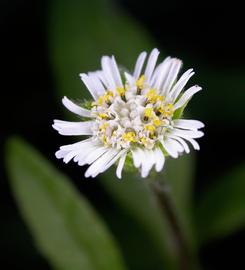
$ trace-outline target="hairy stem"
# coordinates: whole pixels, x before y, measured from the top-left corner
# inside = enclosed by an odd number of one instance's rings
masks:
[[[153,190],[156,195],[159,204],[166,218],[170,225],[172,232],[173,241],[175,245],[176,251],[178,258],[178,269],[181,270],[194,270],[193,266],[191,262],[191,255],[189,250],[189,246],[186,240],[186,238],[181,225],[177,216],[175,206],[171,197],[171,194],[169,189],[168,186],[157,181],[153,181],[151,184]]]

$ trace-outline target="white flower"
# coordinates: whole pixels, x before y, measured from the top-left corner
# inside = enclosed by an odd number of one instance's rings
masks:
[[[86,164],[90,165],[85,174],[86,177],[94,177],[103,172],[118,161],[116,175],[120,179],[126,158],[132,159],[134,166],[140,170],[142,177],[146,177],[154,165],[156,172],[162,171],[167,154],[176,159],[183,152],[190,153],[188,142],[198,151],[199,146],[195,139],[203,136],[203,132],[198,130],[204,126],[202,122],[194,120],[179,119],[181,110],[195,93],[202,89],[198,86],[192,86],[183,93],[183,89],[190,78],[194,73],[192,69],[188,70],[177,80],[182,63],[179,59],[167,57],[163,62],[156,66],[159,51],[154,48],[148,59],[144,70],[143,66],[147,55],[144,51],[138,57],[133,74],[125,73],[123,80],[114,57],[103,56],[101,61],[102,70],[79,75],[94,99],[91,110],[87,110],[74,103],[65,96],[62,101],[66,108],[79,116],[87,118],[87,121],[73,122],[54,120],[53,128],[57,130],[61,135],[88,135],[88,138],[73,144],[62,146],[56,153],[56,158],[62,158],[66,164],[72,159],[81,166]]]

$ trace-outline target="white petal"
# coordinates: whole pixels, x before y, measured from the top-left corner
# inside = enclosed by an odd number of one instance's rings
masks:
[[[181,107],[196,93],[202,89],[202,88],[198,86],[194,86],[192,87],[185,91],[185,92],[177,102],[177,103],[174,104],[174,108],[175,110]]]
[[[170,138],[165,138],[167,139],[161,140],[160,141],[164,148],[171,157],[176,158],[178,157],[178,149],[176,149],[176,146]]]
[[[174,123],[174,127],[180,128],[183,129],[196,130],[200,128],[203,128],[204,126],[205,125],[201,122],[197,120],[177,119],[179,120],[175,120],[173,121]]]
[[[85,140],[69,145],[61,146],[59,151],[56,152],[56,157],[60,159],[61,158],[63,158],[65,163],[68,163],[71,159],[75,157],[76,158],[81,152],[83,153],[87,150],[91,152],[92,148],[96,146],[97,148],[97,142],[95,145],[95,142],[90,139],[86,140]]]
[[[155,161],[155,168],[157,172],[160,172],[162,169],[164,165],[165,161],[165,157],[163,153],[159,147],[156,147],[154,151],[156,163]]]
[[[108,84],[107,87],[111,90],[115,91],[117,86],[116,83],[115,78],[114,80],[114,75],[111,69],[111,61],[109,57],[107,56],[103,56],[101,60],[102,69],[104,73]]]
[[[114,79],[116,83],[116,86],[119,87],[123,87],[123,86],[120,73],[114,56],[112,56],[111,61],[111,68]]]
[[[176,140],[181,144],[187,154],[188,153],[190,152],[189,146],[187,144],[182,138],[169,134],[168,136],[171,138],[175,139]]]
[[[190,142],[195,150],[200,150],[200,146],[199,145],[194,139],[190,138],[184,138]]]
[[[186,71],[180,78],[176,84],[175,84],[170,93],[170,95],[173,101],[175,101],[187,83],[190,78],[196,73],[192,72],[193,70],[194,69],[190,69]]]
[[[116,171],[116,174],[119,179],[121,179],[122,170],[124,166],[125,160],[127,155],[126,151],[120,158]]]
[[[104,167],[104,168],[101,169],[99,173],[101,173],[105,171],[111,167],[126,151],[126,149],[125,149],[123,150],[122,150],[116,154],[115,155]],[[95,177],[94,175],[93,177]]]
[[[150,84],[155,88],[157,89],[159,93],[161,92],[160,89],[167,77],[169,69],[171,65],[171,59],[172,58],[168,57],[160,64],[159,64],[157,68],[156,68],[152,77],[152,80]]]
[[[139,148],[134,148],[136,149],[131,150],[133,158],[134,166],[137,168],[139,168],[142,162],[142,154],[139,150]]]
[[[155,156],[153,151],[152,150],[148,150],[144,149],[143,151],[141,148],[142,154],[143,156],[144,154],[144,157],[142,161],[141,175],[143,178],[147,177],[150,171],[155,163]]]
[[[99,96],[98,92],[91,78],[91,77],[84,73],[81,73],[80,76],[83,82],[87,88],[94,99],[95,100],[97,100]]]
[[[91,113],[90,110],[85,109],[81,107],[74,103],[65,96],[62,100],[63,105],[70,111],[78,115],[85,117],[91,117]]]
[[[182,61],[178,59],[172,59],[171,62],[171,66],[167,77],[162,87],[162,94],[166,96],[167,96],[171,88],[176,80],[180,69],[182,65]]]
[[[101,146],[103,147],[98,147],[86,155],[85,159],[84,159],[83,163],[81,162],[80,161],[79,165],[89,164],[92,164],[94,162],[102,155],[109,150],[108,149],[108,148]]]
[[[147,53],[146,52],[142,52],[139,56],[136,62],[135,68],[134,70],[133,77],[137,80],[141,74],[142,68],[144,64],[145,59],[147,55]]]
[[[94,177],[100,173],[100,172],[105,166],[119,151],[115,149],[110,149],[99,158],[91,165],[90,166],[87,170],[85,174],[85,177],[90,177],[90,176]]]
[[[178,129],[174,128],[174,129],[170,131],[170,134],[177,136],[179,136],[183,138],[199,138],[203,136],[205,134],[201,131],[195,130],[186,130]]]
[[[59,132],[59,134],[64,135],[91,135],[93,134],[92,127],[94,123],[94,121],[75,122],[71,122],[59,120],[54,120],[53,128]]]
[[[157,60],[159,53],[159,52],[156,48],[154,49],[153,49],[150,55],[146,66],[145,72],[144,76],[145,75],[146,82],[150,82],[152,74],[154,70]]]
[[[125,77],[128,84],[131,85],[135,84],[135,80],[136,81],[134,77],[130,74],[126,72],[124,72]]]
[[[106,90],[104,85],[103,84],[103,80],[101,78],[101,74],[104,72],[100,71],[95,71],[97,72],[89,72],[88,75],[90,77],[93,84],[94,88],[96,91],[97,96],[100,96],[105,94],[105,90]]]

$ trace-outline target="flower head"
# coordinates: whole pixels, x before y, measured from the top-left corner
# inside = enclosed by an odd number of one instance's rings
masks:
[[[101,61],[102,70],[79,75],[93,97],[90,111],[74,103],[65,96],[62,101],[65,107],[72,112],[87,119],[87,121],[73,122],[54,120],[53,128],[63,135],[86,135],[90,137],[76,143],[63,146],[56,153],[56,158],[62,158],[67,163],[72,159],[80,165],[90,164],[85,174],[86,177],[94,177],[103,172],[118,161],[116,173],[120,179],[126,158],[131,158],[135,167],[139,169],[142,177],[146,177],[154,165],[157,172],[162,170],[167,155],[176,158],[184,152],[189,153],[190,151],[188,143],[192,145],[194,149],[199,150],[199,146],[195,139],[203,136],[203,132],[198,130],[204,126],[202,122],[195,120],[180,119],[183,109],[194,94],[202,89],[198,86],[192,86],[183,93],[184,88],[190,78],[194,73],[192,69],[187,70],[181,77],[177,79],[182,63],[179,59],[169,57],[156,66],[159,51],[155,48],[151,53],[143,69],[147,54],[143,51],[138,57],[133,74],[125,73],[122,77],[114,57],[103,56]]]

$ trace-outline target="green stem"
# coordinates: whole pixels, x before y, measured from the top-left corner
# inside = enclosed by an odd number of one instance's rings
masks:
[[[159,204],[168,222],[169,222],[172,233],[173,240],[178,258],[178,270],[190,270],[194,269],[191,261],[191,257],[189,246],[186,240],[185,233],[184,235],[183,229],[177,215],[175,206],[171,196],[170,190],[166,183],[162,184],[158,181],[152,181],[151,184],[153,190],[156,195]]]

